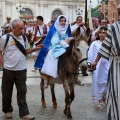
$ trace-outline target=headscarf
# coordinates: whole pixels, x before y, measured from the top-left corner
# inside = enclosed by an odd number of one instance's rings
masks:
[[[51,39],[53,35],[56,31],[55,24],[57,20],[59,20],[60,17],[64,15],[60,15],[54,22],[51,27],[45,39],[42,44],[46,47],[42,48],[41,49],[38,56],[34,66],[36,67],[34,68],[38,68],[41,69],[44,63],[45,57],[46,59],[47,52],[48,52],[51,41]],[[69,24],[68,27],[64,27],[67,29],[63,31],[67,31],[65,33],[67,32],[69,38],[70,37],[72,36],[70,26]]]
[[[64,36],[67,30],[69,24],[67,19],[64,15],[60,15],[56,20],[54,26],[58,33],[62,36]],[[65,28],[64,26],[63,28],[60,24],[60,18],[63,16],[66,20]]]

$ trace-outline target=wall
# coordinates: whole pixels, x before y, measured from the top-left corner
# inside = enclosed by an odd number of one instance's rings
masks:
[[[19,14],[16,10],[16,6],[21,5],[24,7],[29,8],[33,11],[34,19],[35,21],[36,17],[36,16],[41,15],[44,17],[44,22],[47,23],[48,23],[49,19],[50,21],[52,17],[52,12],[57,9],[61,10],[63,14],[67,16],[69,20],[69,22],[71,22],[75,21],[77,16],[75,11],[76,11],[77,8],[81,8],[83,10],[83,14],[82,16],[84,21],[84,10],[85,12],[84,4],[84,0],[61,0],[63,1],[59,0],[49,0],[51,1],[45,0],[1,0],[0,2],[0,6],[2,9],[0,10],[2,10],[0,22],[2,25],[5,22],[6,18],[6,16],[11,16],[12,19],[19,18]]]

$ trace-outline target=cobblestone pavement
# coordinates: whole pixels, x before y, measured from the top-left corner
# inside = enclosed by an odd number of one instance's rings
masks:
[[[34,72],[31,72],[31,70],[33,66],[34,63],[32,58],[27,58],[27,65],[28,71],[27,78],[28,76],[27,83],[28,90],[27,93],[27,101],[30,112],[30,114],[35,116],[37,118],[34,120],[67,120],[67,117],[63,114],[63,110],[65,105],[64,99],[64,95],[63,86],[61,85],[56,84],[55,89],[56,96],[58,105],[58,106],[55,110],[52,106],[52,102],[51,97],[50,90],[49,88],[45,90],[45,95],[47,108],[42,108],[41,105],[41,100],[40,86],[39,88],[40,82],[39,73],[38,71]],[[71,110],[73,118],[73,120],[107,120],[106,113],[106,107],[102,110],[101,111],[95,110],[95,108],[97,104],[92,104],[91,99],[91,75],[84,77],[80,74],[78,78],[86,84],[84,86],[80,86],[76,85],[75,88],[75,98],[71,106]],[[13,106],[14,110],[13,113],[14,117],[12,119],[8,119],[11,120],[19,120],[19,114],[16,98],[16,89],[14,86],[13,97]],[[2,105],[1,101],[2,99],[1,90],[0,93],[0,120],[8,120],[4,118],[4,114],[1,109],[2,109]],[[0,71],[0,80],[1,82],[2,71]]]

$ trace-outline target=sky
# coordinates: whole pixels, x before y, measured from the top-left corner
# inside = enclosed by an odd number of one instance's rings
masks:
[[[98,0],[91,0],[92,2],[91,3],[91,7],[93,7],[93,8],[97,6],[98,4]],[[90,0],[87,0],[88,6],[90,6]]]

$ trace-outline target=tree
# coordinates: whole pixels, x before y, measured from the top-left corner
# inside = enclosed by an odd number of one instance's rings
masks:
[[[91,8],[91,15],[92,17],[96,17],[100,19],[101,19],[101,13],[98,9],[101,7],[99,5],[94,8]]]

